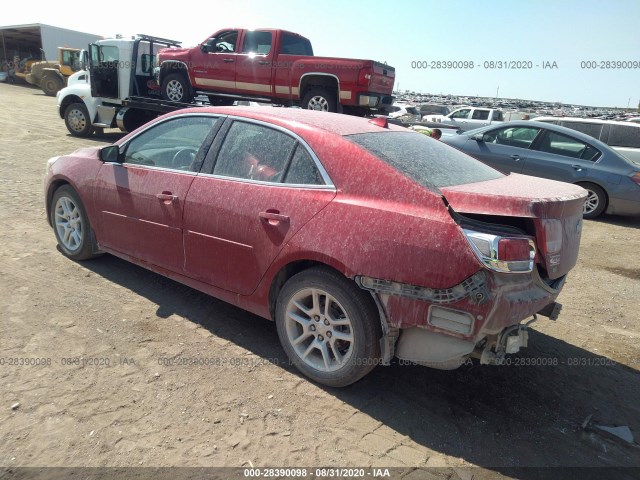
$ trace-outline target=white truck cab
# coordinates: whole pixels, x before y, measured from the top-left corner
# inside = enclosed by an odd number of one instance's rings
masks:
[[[124,131],[130,131],[156,116],[158,112],[128,107],[128,100],[134,97],[142,97],[148,99],[160,99],[160,89],[154,78],[154,70],[158,51],[163,48],[178,46],[180,42],[144,35],[139,35],[129,39],[118,38],[101,40],[89,45],[86,65],[84,69],[72,75],[68,81],[68,86],[57,93],[57,104],[60,117],[64,119],[68,130],[73,136],[88,136],[97,129],[118,127]]]
[[[463,107],[457,109],[446,115],[429,115],[423,118],[427,121],[455,125],[463,131],[479,128],[487,125],[504,122],[503,112],[497,109],[477,107]]]

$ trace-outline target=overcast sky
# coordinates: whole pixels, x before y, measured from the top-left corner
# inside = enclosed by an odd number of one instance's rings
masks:
[[[36,23],[42,23],[111,37],[117,34],[143,33],[182,41],[184,46],[192,46],[205,40],[211,33],[226,27],[271,27],[291,30],[310,38],[316,55],[362,58],[386,62],[396,68],[396,87],[426,93],[442,93],[534,99],[596,106],[637,107],[640,100],[640,1],[636,0],[541,0],[537,1],[471,0],[425,0],[367,1],[325,0],[321,1],[257,0],[162,2],[138,2],[117,0],[87,5],[31,0],[21,8],[4,6],[0,21],[0,26]],[[616,61],[636,62],[636,68],[590,69],[580,63],[589,61],[600,67],[600,62]],[[474,69],[431,69],[432,61],[474,62]],[[532,69],[505,69],[491,68],[491,61],[519,62],[523,65],[532,65]],[[555,63],[557,68],[542,68]]]

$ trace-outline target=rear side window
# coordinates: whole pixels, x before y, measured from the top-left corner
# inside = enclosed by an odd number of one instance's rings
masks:
[[[316,185],[325,185],[321,175],[312,158],[306,150],[305,148],[298,144],[285,177],[282,183],[293,184]]]
[[[580,132],[590,136],[597,139],[600,139],[601,134],[603,126],[604,125],[596,123],[580,122],[575,122],[561,121],[560,125]]]
[[[305,38],[287,33],[283,33],[280,51],[281,54],[308,56],[313,56],[313,52],[310,41]]]
[[[246,179],[273,182],[280,182],[282,178],[288,160],[296,142],[293,138],[279,131],[259,125],[237,121],[235,121],[229,130],[220,149],[213,173],[217,175]]]
[[[491,180],[504,177],[502,173],[445,144],[420,134],[399,132],[357,134],[344,137],[367,150],[403,174],[425,187],[437,193],[439,188],[457,185]]]
[[[596,160],[599,155],[599,151],[590,145],[571,137],[556,132],[546,131],[540,143],[536,149],[543,152],[574,158],[578,158],[586,160]]]
[[[611,125],[609,138],[607,143],[611,146],[631,147],[636,148],[640,148],[640,127],[635,126]]]

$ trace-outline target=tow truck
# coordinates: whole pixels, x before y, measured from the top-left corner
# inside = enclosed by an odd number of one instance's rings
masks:
[[[101,40],[89,45],[89,50],[82,53],[81,70],[68,78],[68,86],[59,91],[57,95],[58,112],[71,135],[82,137],[89,136],[96,131],[100,132],[105,128],[119,128],[123,131],[130,132],[159,115],[182,108],[192,107],[195,105],[163,100],[154,73],[158,51],[162,49],[180,47],[180,41],[140,34],[130,38],[117,38]]]

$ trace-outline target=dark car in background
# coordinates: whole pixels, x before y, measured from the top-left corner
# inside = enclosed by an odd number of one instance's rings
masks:
[[[490,126],[452,135],[443,135],[442,141],[504,172],[512,172],[563,181],[579,185],[589,192],[584,208],[584,218],[594,218],[603,213],[626,215],[640,215],[640,165],[626,158],[599,140],[571,129],[547,123],[532,121],[513,121],[496,126]]]

